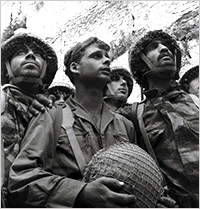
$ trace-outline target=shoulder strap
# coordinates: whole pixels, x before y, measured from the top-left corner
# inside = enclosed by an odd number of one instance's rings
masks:
[[[73,129],[74,119],[72,112],[69,106],[68,107],[67,103],[65,108],[63,108],[63,119],[62,126],[66,131],[67,134],[73,151],[79,168],[82,174],[83,174],[85,168],[86,162],[82,152],[79,144],[77,140]]]
[[[131,106],[131,119],[135,127],[136,133],[137,131],[137,136],[141,135],[140,134],[138,122],[137,115],[138,104],[140,104],[138,102],[134,102]]]
[[[137,115],[139,125],[143,140],[148,152],[150,155],[155,161],[158,166],[159,166],[156,155],[155,154],[149,139],[146,131],[143,119],[143,117],[144,103],[140,103],[138,106],[137,110],[137,114],[136,117]]]
[[[6,95],[5,94],[7,93],[3,92],[5,91],[1,89],[1,115],[5,110]]]
[[[62,107],[58,106],[57,106],[55,110],[55,111],[50,110],[49,112],[51,116],[53,121],[54,121],[54,136],[57,141],[60,134],[62,122],[63,115],[62,117]]]

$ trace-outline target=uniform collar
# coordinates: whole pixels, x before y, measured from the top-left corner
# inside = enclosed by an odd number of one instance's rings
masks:
[[[81,105],[74,100],[72,96],[70,96],[67,101],[73,113],[79,117],[85,120],[86,120],[92,124],[96,129],[98,132],[99,128],[95,125],[95,120],[94,122],[93,117],[89,111],[88,111]],[[109,110],[104,102],[103,101],[103,106],[101,122],[101,133],[104,132],[109,123],[114,119],[114,113],[113,113]]]
[[[150,90],[144,91],[145,96],[148,98],[152,98],[159,97],[164,96],[162,97],[167,96],[173,94],[176,92],[177,93],[181,93],[184,91],[180,90],[180,84],[179,86],[178,82],[174,81],[170,81],[171,83],[168,89],[166,89],[161,92],[158,92],[160,91],[156,88]]]

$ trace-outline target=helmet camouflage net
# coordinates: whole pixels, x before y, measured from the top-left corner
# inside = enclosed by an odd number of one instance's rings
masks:
[[[137,198],[134,204],[134,207],[147,208],[154,208],[157,204],[158,199],[163,195],[164,190],[162,186],[163,182],[163,177],[160,171],[155,162],[148,153],[147,153],[137,145],[126,142],[117,143],[112,145],[106,149],[105,148],[100,150],[93,156],[91,160],[86,167],[83,180],[85,182],[91,182],[103,176],[108,177],[114,178],[125,183],[122,192],[128,194],[134,194]],[[133,205],[129,206],[133,208]]]
[[[62,92],[66,94],[66,95],[70,95],[74,93],[74,89],[69,85],[65,83],[61,82],[54,82],[49,86],[48,91],[48,93],[51,94],[56,94],[60,92]]]
[[[10,61],[11,59],[18,50],[25,45],[32,46],[36,47],[41,53],[42,57],[47,63],[47,69],[46,74],[43,79],[42,78],[44,85],[45,83],[47,88],[51,83],[53,79],[58,68],[58,62],[56,54],[52,47],[36,36],[29,33],[17,33],[2,43],[1,48],[1,84],[3,85],[7,83],[9,83],[9,79],[7,71],[5,64],[6,61]]]
[[[199,77],[199,66],[195,66],[195,67],[190,68],[181,78],[179,82],[184,90],[187,92],[189,92],[189,83],[193,80]]]
[[[121,67],[116,66],[118,67],[113,67],[111,68],[111,72],[110,76],[111,82],[113,79],[114,81],[117,76],[117,79],[119,75],[124,77],[127,83],[128,89],[128,95],[129,97],[131,93],[133,88],[133,80],[131,75],[129,71],[126,69],[120,66]]]
[[[143,52],[147,45],[156,40],[160,40],[166,42],[169,47],[170,51],[174,54],[176,48],[176,63],[177,71],[175,77],[178,81],[179,76],[179,72],[181,67],[181,52],[180,48],[177,43],[177,42],[173,37],[166,33],[161,30],[153,30],[155,31],[150,31],[140,39],[136,43],[136,44],[131,47],[129,51],[129,64],[133,77],[140,86],[144,88],[147,88],[147,84],[144,78],[143,79],[143,74],[150,70],[146,63],[141,59],[141,53]]]

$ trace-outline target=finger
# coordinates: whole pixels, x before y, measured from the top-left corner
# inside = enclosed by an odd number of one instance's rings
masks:
[[[161,204],[158,203],[156,206],[156,208],[167,208]]]
[[[36,109],[31,106],[29,106],[28,110],[32,115],[37,116],[39,113]]]
[[[35,109],[37,111],[44,112],[45,110],[44,106],[36,100],[35,99],[32,103],[31,107],[33,108],[31,109]]]
[[[124,184],[125,183],[117,180],[118,179],[107,177],[102,177],[98,179],[100,182],[109,188],[114,191],[121,191],[119,190],[123,189]]]
[[[56,100],[56,97],[54,95],[50,95],[49,94],[48,99],[51,100],[52,104],[54,104]]]
[[[52,100],[49,99],[45,96],[41,94],[37,94],[36,97],[36,98],[39,102],[45,106],[47,106],[51,108],[52,106]]]
[[[158,203],[159,203],[166,206],[167,207],[175,207],[176,203],[176,201],[169,197],[163,197],[165,196],[161,197],[160,197],[158,201]]]
[[[17,107],[18,109],[20,107],[19,103],[14,101],[11,99],[9,99],[8,102],[13,105]]]
[[[166,197],[169,192],[169,188],[166,186],[164,186],[164,194]]]
[[[134,194],[130,194],[118,193],[113,192],[114,196],[113,202],[122,206],[126,206],[133,207],[135,206],[135,202],[137,199],[137,198]]]

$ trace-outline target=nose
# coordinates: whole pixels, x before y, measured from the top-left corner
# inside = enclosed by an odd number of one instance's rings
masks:
[[[159,51],[162,52],[168,52],[169,51],[168,47],[160,43],[158,47],[159,47]]]
[[[110,64],[111,62],[109,57],[105,56],[104,57],[104,62],[102,62],[108,66],[110,66]]]
[[[123,84],[123,86],[127,85],[127,83],[125,79],[124,78],[120,78],[120,82],[122,86]]]
[[[29,49],[26,55],[26,58],[31,58],[35,59],[36,58],[34,52],[30,49]]]

